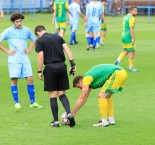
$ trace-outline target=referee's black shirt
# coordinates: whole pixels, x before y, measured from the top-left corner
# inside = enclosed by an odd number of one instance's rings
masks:
[[[36,49],[35,47],[36,52],[38,52],[43,51],[44,57],[44,63],[45,65],[49,63],[58,62],[65,62],[65,57],[62,45],[65,43],[66,43],[63,38],[59,36],[54,34],[44,33],[41,37],[37,39],[36,44]]]

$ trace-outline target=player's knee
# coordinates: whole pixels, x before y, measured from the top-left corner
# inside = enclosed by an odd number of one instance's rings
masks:
[[[34,78],[31,77],[27,78],[28,85],[29,84],[33,84],[33,79]]]

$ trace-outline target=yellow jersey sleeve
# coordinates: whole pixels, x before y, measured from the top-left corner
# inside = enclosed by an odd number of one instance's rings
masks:
[[[129,26],[131,26],[131,27],[135,25],[135,18],[133,17],[132,16],[129,20]]]
[[[83,79],[83,86],[90,86],[90,85],[93,81],[94,80],[92,76],[85,76]]]
[[[56,5],[54,1],[53,9],[55,10],[56,9]]]
[[[68,2],[67,1],[65,5],[65,6],[68,11],[69,7]]]

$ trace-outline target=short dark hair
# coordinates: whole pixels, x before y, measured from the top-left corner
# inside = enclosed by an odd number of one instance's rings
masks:
[[[79,80],[83,78],[83,76],[78,75],[80,76],[75,76],[73,80],[73,87],[76,87],[76,85],[79,81]]]
[[[103,1],[107,2],[107,0],[101,0],[101,2],[105,2]]]
[[[35,27],[35,34],[37,37],[37,32],[40,32],[44,30],[46,31],[46,29],[43,25],[39,25]]]
[[[22,19],[23,20],[25,18],[24,15],[23,15],[19,13],[13,13],[10,18],[11,21],[13,22],[18,19]]]
[[[130,5],[129,7],[129,11],[131,11],[135,8],[138,8],[134,5]]]

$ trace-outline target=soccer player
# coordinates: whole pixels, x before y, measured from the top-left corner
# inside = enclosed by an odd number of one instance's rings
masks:
[[[53,10],[54,8],[53,21],[54,25],[55,23],[56,29],[56,33],[58,34],[63,38],[66,28],[67,18],[66,19],[66,14],[67,12],[71,14],[70,10],[69,9],[68,2],[65,0],[56,0],[54,3]]]
[[[87,50],[89,50],[91,46],[90,44],[91,44],[93,38],[93,50],[95,50],[97,42],[98,33],[100,30],[99,31],[100,25],[100,19],[102,16],[102,7],[101,3],[96,0],[93,0],[87,5],[86,10],[85,23],[86,29],[86,33],[87,41],[89,45],[87,48]],[[93,37],[89,37],[89,35],[87,34],[92,33],[93,35]]]
[[[102,5],[103,15],[102,14],[103,18],[102,16],[103,19],[101,21],[101,31],[102,31],[100,40],[100,44],[103,45],[104,45],[104,39],[106,36],[107,32],[106,21],[104,13],[104,11],[106,4],[107,1],[105,0],[101,0]]]
[[[137,72],[139,70],[135,69],[134,68],[134,64],[135,48],[135,34],[134,30],[135,24],[135,17],[137,14],[137,7],[132,5],[129,8],[129,13],[123,17],[123,22],[122,39],[122,47],[124,51],[120,53],[120,54],[116,61],[115,62],[116,65],[119,65],[122,59],[129,53],[129,71],[133,72]]]
[[[35,28],[35,33],[38,37],[38,39],[36,42],[36,47],[35,49],[38,54],[38,75],[41,80],[43,79],[43,74],[44,76],[44,90],[49,92],[51,110],[54,120],[50,125],[54,127],[59,127],[58,114],[58,109],[57,96],[58,96],[64,108],[67,113],[70,123],[70,127],[73,127],[75,124],[74,118],[71,115],[71,113],[69,101],[64,91],[69,89],[69,82],[67,72],[67,67],[65,63],[65,58],[64,51],[65,51],[69,59],[71,66],[70,70],[70,74],[74,74],[75,69],[75,65],[72,54],[69,48],[63,38],[57,35],[47,33],[45,27],[40,25]],[[42,72],[43,63],[45,65],[43,73]]]
[[[78,28],[79,21],[79,17],[80,15],[83,19],[84,17],[80,9],[80,4],[79,6],[80,0],[74,0],[74,2],[73,3],[69,5],[69,9],[72,14],[71,16],[69,13],[70,28],[72,31],[71,35],[70,36],[70,40],[69,44],[72,45],[73,45],[73,40],[75,45],[76,44],[78,43],[76,40],[76,31]]]
[[[11,15],[10,19],[14,25],[4,30],[0,36],[0,49],[4,51],[4,52],[8,54],[8,66],[11,82],[11,90],[13,98],[15,103],[15,107],[16,109],[20,109],[21,108],[21,104],[19,103],[18,96],[18,86],[17,88],[18,79],[25,78],[26,78],[27,84],[27,89],[30,99],[30,107],[33,108],[43,108],[39,104],[35,102],[35,91],[34,87],[32,74],[32,70],[29,58],[28,59],[28,54],[30,53],[33,48],[35,44],[35,40],[36,40],[35,36],[31,31],[30,29],[24,26],[22,26],[22,22],[24,18],[25,17],[21,14],[19,13],[15,13]],[[9,49],[5,48],[1,43],[3,40],[7,40],[8,41]],[[28,48],[27,46],[27,41],[29,38],[32,42]]]
[[[122,91],[124,84],[127,78],[127,74],[125,70],[122,68],[118,66],[111,64],[101,64],[93,67],[82,76],[78,76],[74,77],[73,83],[73,87],[75,87],[81,89],[81,94],[79,98],[78,98],[74,107],[72,111],[72,116],[75,116],[79,110],[86,102],[91,91],[91,89],[94,89],[101,88],[101,89],[98,95],[99,107],[100,112],[101,116],[101,120],[98,124],[92,125],[95,126],[103,126],[105,127],[109,125],[114,125],[115,123],[114,115],[114,111],[112,97],[113,93],[120,91]]]

